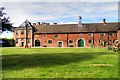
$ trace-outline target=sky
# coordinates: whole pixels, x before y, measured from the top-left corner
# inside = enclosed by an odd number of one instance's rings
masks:
[[[20,26],[27,18],[31,23],[38,22],[47,22],[51,24],[53,23],[64,24],[72,24],[76,23],[77,25],[78,20],[78,16],[81,16],[82,18],[82,22],[85,23],[100,23],[105,18],[107,22],[117,22],[118,20],[118,0],[104,0],[106,1],[100,0],[103,2],[98,2],[95,0],[84,2],[87,0],[73,0],[75,1],[69,0],[59,0],[59,2],[58,2],[55,0],[49,0],[51,1],[46,0],[42,1],[43,0],[34,0],[34,2],[32,2],[32,0],[13,0],[4,0],[0,6],[4,6],[5,8],[4,12],[8,13],[7,14],[6,17],[9,16],[10,18],[11,23],[13,23],[13,26],[16,27]],[[7,31],[8,32],[3,32],[0,36],[1,37],[5,37],[9,38],[13,37],[11,32]]]

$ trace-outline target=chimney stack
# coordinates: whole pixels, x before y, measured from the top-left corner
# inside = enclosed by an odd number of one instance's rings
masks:
[[[38,23],[39,26],[40,24],[40,22],[36,22]]]
[[[45,25],[45,22],[42,22],[42,25]]]
[[[106,24],[106,19],[103,19],[103,24]]]
[[[46,25],[49,25],[49,23],[46,23]]]
[[[36,23],[33,23],[33,25],[36,25]]]
[[[55,25],[57,25],[57,23],[52,23]]]

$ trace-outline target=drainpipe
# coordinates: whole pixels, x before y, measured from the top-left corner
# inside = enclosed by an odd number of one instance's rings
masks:
[[[67,35],[67,48],[68,46],[68,33]]]

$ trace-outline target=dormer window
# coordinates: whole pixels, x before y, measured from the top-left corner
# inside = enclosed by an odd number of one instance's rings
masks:
[[[100,33],[100,35],[101,37],[105,36],[105,33]]]
[[[72,44],[73,44],[73,40],[69,40],[69,43]]]
[[[88,33],[88,36],[93,36],[93,33]]]
[[[42,34],[43,37],[46,37],[46,34]]]
[[[78,34],[81,36],[84,34],[80,33]]]
[[[109,33],[109,36],[113,36],[114,35],[111,31],[111,33]]]

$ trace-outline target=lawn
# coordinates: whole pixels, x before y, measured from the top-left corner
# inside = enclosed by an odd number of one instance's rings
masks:
[[[1,76],[4,78],[118,78],[118,54],[117,52],[109,51],[103,48],[31,48],[27,49],[23,48],[2,48],[2,71],[3,75]]]

